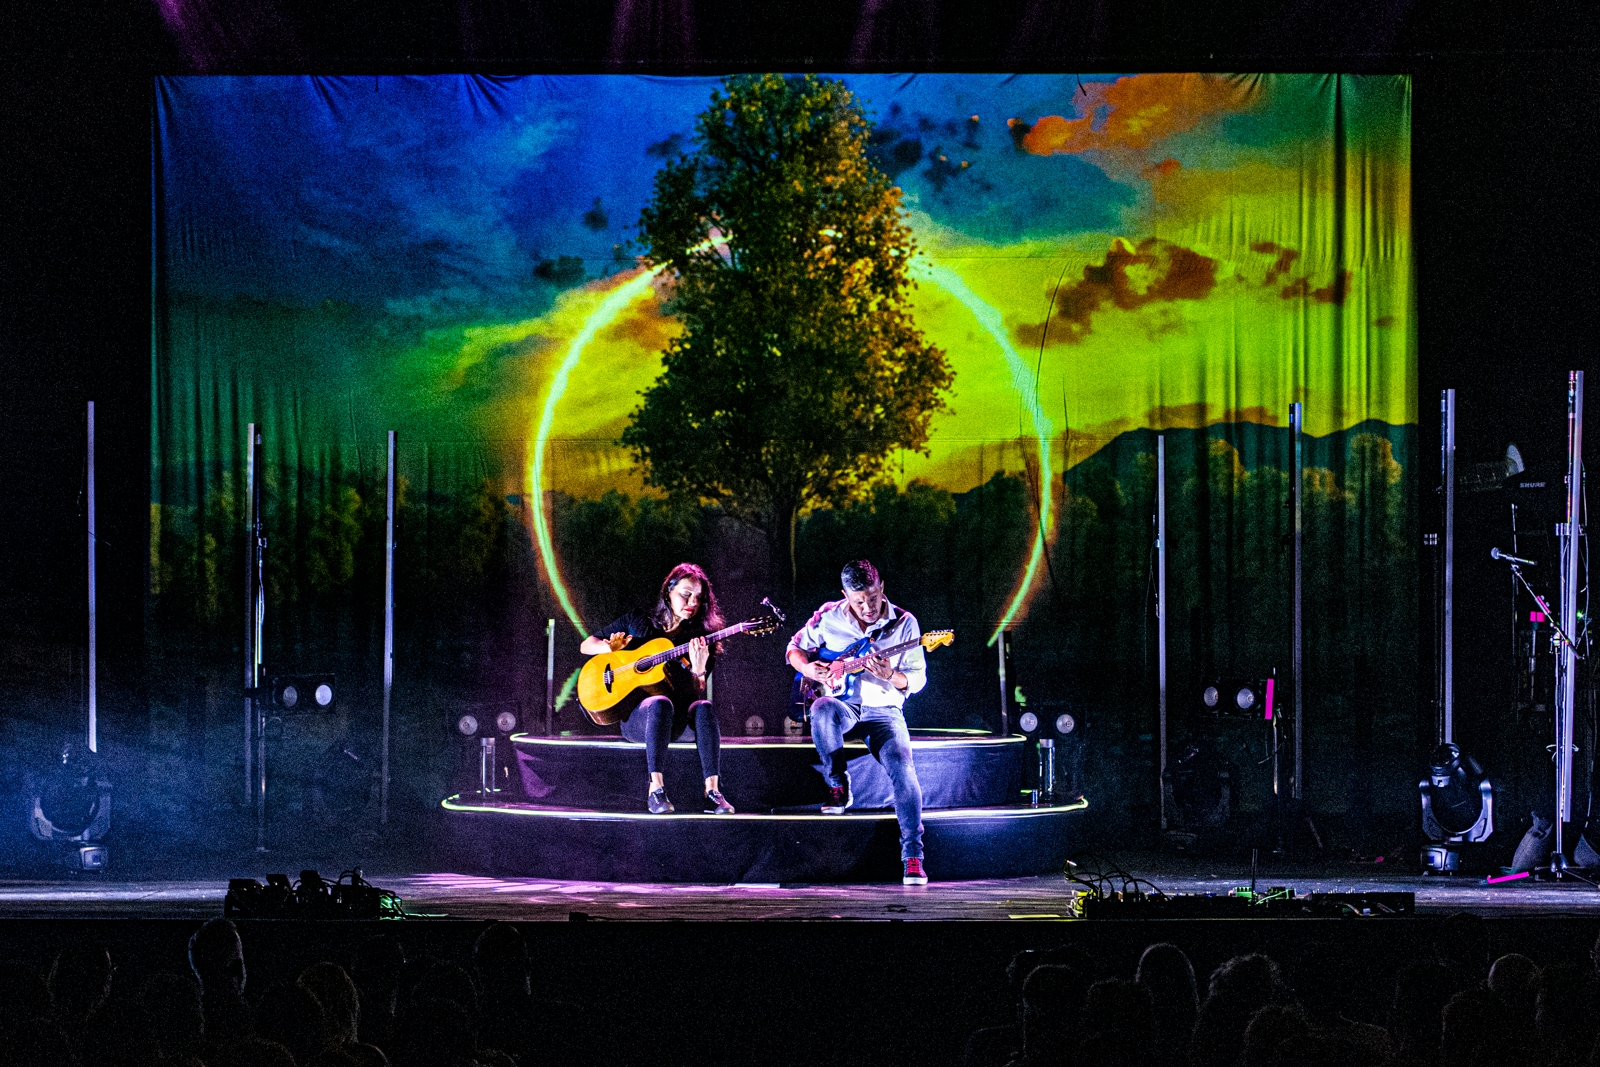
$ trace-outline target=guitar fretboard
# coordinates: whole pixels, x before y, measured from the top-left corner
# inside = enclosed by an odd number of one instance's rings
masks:
[[[853,671],[874,656],[887,657],[909,649],[921,643],[922,639],[918,637],[880,650],[872,650],[861,656],[844,661],[844,671]]]
[[[689,648],[689,643],[685,643],[664,651],[636,661],[633,665],[633,670],[638,673],[643,673],[686,654]],[[704,636],[708,645],[727,637],[742,633],[754,628],[759,624],[753,621],[746,621]]]

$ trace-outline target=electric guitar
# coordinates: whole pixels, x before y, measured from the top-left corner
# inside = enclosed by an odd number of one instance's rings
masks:
[[[577,693],[580,704],[591,721],[600,726],[612,725],[627,717],[646,696],[667,693],[665,665],[688,654],[689,644],[673,645],[669,638],[661,637],[648,641],[636,648],[599,654],[591,657],[582,667],[577,681]],[[760,636],[774,633],[781,620],[771,615],[745,621],[704,636],[708,645],[742,632]]]
[[[833,680],[828,683],[819,683],[796,671],[791,693],[792,717],[801,722],[808,715],[811,704],[824,695],[854,704],[860,700],[860,672],[864,670],[868,660],[874,656],[890,657],[919,645],[928,651],[954,642],[954,630],[936,630],[925,632],[919,637],[881,649],[874,649],[871,635],[862,637],[841,651],[817,650],[816,659],[833,664]]]

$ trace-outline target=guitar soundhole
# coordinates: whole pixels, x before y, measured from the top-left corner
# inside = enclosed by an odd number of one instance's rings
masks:
[[[608,693],[612,691],[614,676],[611,668],[607,667],[604,672],[603,676],[605,687]]]

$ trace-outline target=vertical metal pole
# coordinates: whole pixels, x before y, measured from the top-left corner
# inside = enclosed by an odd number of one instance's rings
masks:
[[[1441,686],[1441,744],[1453,743],[1453,559],[1456,435],[1456,390],[1445,389],[1441,398],[1442,420],[1442,468],[1441,475],[1444,499],[1443,592],[1443,622],[1442,626],[1443,658]]]
[[[1303,798],[1302,776],[1303,770],[1303,457],[1303,404],[1297,401],[1291,405],[1290,418],[1292,439],[1293,551],[1293,610],[1291,663],[1293,675],[1294,729],[1294,759],[1291,798],[1297,802]],[[1274,730],[1278,720],[1274,717]]]
[[[95,406],[92,400],[87,402],[87,467],[86,480],[88,629],[87,678],[87,745],[90,752],[97,752],[97,639],[96,556],[97,536],[96,532],[95,457]]]
[[[396,486],[396,432],[392,430],[387,435],[385,570],[383,680],[380,782],[380,825],[387,825],[390,777],[390,749],[391,701],[394,671],[394,573]]]
[[[1009,735],[1008,697],[1006,667],[1006,632],[1002,629],[997,635],[998,663],[998,672],[1000,696],[1000,708],[1001,736]]]
[[[245,669],[244,686],[247,691],[244,703],[244,802],[247,807],[253,804],[255,789],[254,764],[255,703],[250,691],[255,685],[256,648],[255,603],[255,484],[256,480],[255,453],[256,428],[253,422],[247,427],[247,445],[244,511],[247,549],[245,563],[245,588],[246,622],[244,640]]]
[[[555,619],[549,618],[546,625],[547,649],[545,719],[545,734],[549,736],[554,734],[555,689],[554,685],[555,631]]]
[[[1579,552],[1581,535],[1582,431],[1584,371],[1571,371],[1569,375],[1567,502],[1565,530],[1561,540],[1560,612],[1562,628],[1571,640],[1578,640],[1577,600],[1579,585]],[[1564,857],[1563,824],[1572,819],[1573,751],[1577,671],[1575,646],[1563,641],[1557,659],[1556,724],[1556,784],[1555,855]]]
[[[268,783],[265,703],[260,699],[259,691],[263,681],[263,648],[265,605],[264,576],[264,558],[266,543],[264,531],[262,436],[258,430],[252,433],[253,464],[257,474],[254,480],[252,507],[253,525],[252,534],[255,598],[254,596],[252,686],[256,694],[253,705],[255,711],[257,784],[256,791],[257,838],[256,851],[265,853],[265,811]]]
[[[1161,830],[1168,829],[1168,818],[1165,803],[1165,787],[1168,759],[1167,628],[1167,560],[1165,452],[1164,435],[1157,435],[1157,506],[1156,513],[1157,589],[1156,612],[1157,621],[1159,750],[1158,805]]]

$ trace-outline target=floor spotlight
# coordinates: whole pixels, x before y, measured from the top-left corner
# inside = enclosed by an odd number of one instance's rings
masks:
[[[1424,834],[1432,844],[1423,851],[1423,861],[1428,870],[1454,874],[1459,868],[1459,852],[1448,846],[1485,841],[1493,832],[1493,786],[1476,760],[1452,743],[1444,743],[1435,748],[1428,777],[1419,782]]]

